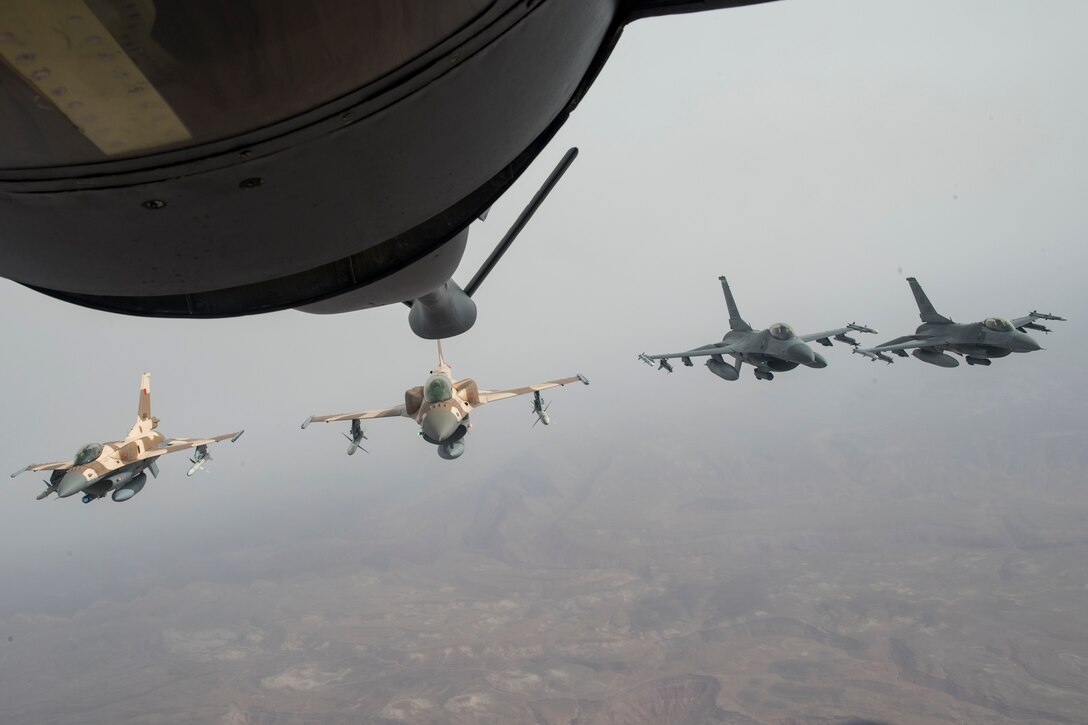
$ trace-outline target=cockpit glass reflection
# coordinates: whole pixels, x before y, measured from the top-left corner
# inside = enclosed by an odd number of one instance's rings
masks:
[[[73,465],[84,465],[97,459],[102,452],[103,448],[101,444],[95,443],[89,443],[78,450],[73,460]]]
[[[775,323],[768,328],[770,333],[775,339],[784,340],[794,337],[794,332],[788,324],[782,323]]]
[[[1013,328],[1012,324],[1007,320],[1002,318],[991,317],[986,319],[983,323],[985,327],[993,331],[1006,332],[1011,331]]]
[[[444,375],[436,374],[427,379],[424,385],[424,400],[428,403],[442,402],[448,400],[452,397],[452,385],[450,379]]]

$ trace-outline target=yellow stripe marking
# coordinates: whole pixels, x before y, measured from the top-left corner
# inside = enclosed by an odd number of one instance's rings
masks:
[[[0,57],[45,99],[49,101],[104,153],[111,156],[178,143],[192,137],[180,119],[83,0],[4,0],[0,5]]]

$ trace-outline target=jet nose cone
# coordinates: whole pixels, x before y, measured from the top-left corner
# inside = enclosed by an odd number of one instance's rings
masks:
[[[1019,333],[1016,342],[1016,347],[1017,351],[1025,352],[1036,351],[1042,349],[1038,342],[1031,336],[1025,333]]]
[[[804,365],[811,365],[815,359],[815,354],[808,345],[801,343],[797,343],[788,348],[785,355],[786,359],[792,362]]]
[[[429,438],[436,441],[440,441],[444,440],[453,434],[459,426],[459,422],[455,415],[450,410],[436,410],[428,413],[422,423],[422,429],[425,435]]]
[[[63,477],[57,487],[57,493],[58,497],[63,498],[71,496],[82,491],[87,485],[87,481],[81,473],[73,471],[69,471]]]

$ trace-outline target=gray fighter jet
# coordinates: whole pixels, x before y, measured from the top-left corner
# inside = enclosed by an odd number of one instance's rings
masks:
[[[1063,317],[1032,311],[1025,316],[1010,320],[998,317],[990,317],[980,322],[957,323],[938,313],[915,278],[906,278],[916,299],[922,323],[913,335],[903,336],[872,348],[854,350],[854,352],[876,360],[892,363],[893,359],[885,353],[892,353],[905,358],[909,349],[914,357],[931,364],[947,368],[958,367],[959,361],[948,352],[963,356],[968,365],[991,365],[991,359],[1005,357],[1012,353],[1032,352],[1043,348],[1025,330],[1030,329],[1048,333],[1052,331],[1035,320],[1065,321]]]
[[[829,347],[832,339],[857,347],[858,342],[845,334],[850,332],[877,333],[874,329],[853,323],[841,328],[798,336],[788,324],[776,323],[763,330],[754,330],[740,315],[726,279],[723,275],[720,279],[728,309],[730,329],[721,341],[683,352],[653,355],[640,354],[639,359],[651,366],[658,360],[658,368],[670,373],[674,370],[668,359],[679,358],[685,366],[692,367],[692,357],[704,356],[708,357],[705,363],[710,371],[721,378],[732,381],[738,379],[742,363],[746,362],[754,367],[755,378],[763,380],[773,380],[775,373],[791,370],[802,364],[813,369],[826,367],[827,361],[807,344],[814,341]],[[735,367],[723,359],[727,354],[736,360]]]

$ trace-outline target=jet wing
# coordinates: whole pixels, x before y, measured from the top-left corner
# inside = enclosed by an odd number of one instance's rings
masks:
[[[224,434],[208,438],[199,438],[195,439],[183,438],[178,438],[172,439],[163,447],[154,449],[147,451],[141,456],[141,460],[190,449],[196,447],[229,439],[232,442],[238,439],[245,430],[236,432]]]
[[[855,348],[852,352],[868,357],[873,360],[882,360],[888,363],[894,362],[891,358],[882,353],[893,352],[906,358],[906,350],[930,347],[940,344],[939,340],[929,337],[906,336],[892,340],[886,343],[870,348],[863,349]]]
[[[480,405],[495,401],[566,385],[571,383],[578,382],[588,385],[589,380],[580,374],[575,376],[517,388],[502,390],[479,390]]]
[[[397,417],[408,416],[404,405],[394,407],[390,408],[339,414],[316,416],[311,416],[304,421],[301,427],[304,429],[312,422],[332,422],[348,420],[359,420],[380,418],[387,417]]]
[[[36,471],[54,470],[67,469],[73,466],[73,460],[41,464],[32,464],[18,470],[11,474],[12,479],[13,478],[24,472],[31,471],[38,472]]]
[[[816,341],[823,345],[828,346],[832,345],[832,339],[857,347],[859,343],[855,340],[847,335],[847,333],[854,332],[870,333],[875,334],[878,330],[854,323],[851,323],[845,327],[814,333],[799,336],[799,339],[805,342],[811,342]]]
[[[731,354],[741,352],[734,344],[723,344],[717,343],[686,351],[677,353],[649,355],[645,354],[640,354],[639,359],[649,365],[656,360],[666,362],[672,358],[680,358],[687,366],[691,366],[690,359],[692,357]],[[666,366],[671,372],[671,366]]]
[[[1066,319],[1060,316],[1032,311],[1027,316],[1016,318],[1010,321],[1013,327],[1018,329],[1023,332],[1025,328],[1049,333],[1051,330],[1044,326],[1036,323],[1037,320],[1062,321],[1066,321]]]

